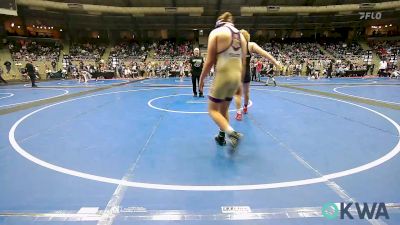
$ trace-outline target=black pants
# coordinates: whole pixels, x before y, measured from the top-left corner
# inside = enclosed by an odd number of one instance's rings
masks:
[[[251,75],[251,81],[257,81],[257,76],[256,71],[257,70],[253,69]]]
[[[198,74],[192,74],[192,82],[193,90],[193,94],[196,94],[197,96],[197,85],[199,85],[199,81],[200,75]]]
[[[327,78],[330,77],[328,78],[332,78],[332,72],[333,71],[329,70],[327,72]]]
[[[379,77],[384,76],[385,76],[385,70],[384,69],[380,69],[379,72]]]
[[[37,86],[35,85],[35,81],[36,77],[35,74],[28,74],[28,75],[30,78],[32,84],[32,88],[34,86]]]

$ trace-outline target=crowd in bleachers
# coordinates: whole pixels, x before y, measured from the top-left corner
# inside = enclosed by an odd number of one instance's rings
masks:
[[[260,45],[277,59],[283,62],[289,62],[293,64],[299,63],[303,63],[308,60],[323,60],[327,58],[317,45],[319,44],[312,42],[283,42],[285,43],[277,42],[269,42]]]
[[[353,61],[362,60],[362,56],[366,53],[359,44],[355,42],[349,43],[338,41],[332,42],[334,41],[329,41],[331,42],[326,42],[320,44],[325,48],[325,49],[337,59],[342,60]]]
[[[114,68],[117,72],[119,77],[126,78],[131,78],[140,77],[145,75],[149,77],[162,77],[177,76],[181,74],[189,75],[190,67],[189,63],[182,61],[172,61],[167,60],[163,61],[155,61],[149,62],[137,61],[125,62],[115,66],[109,65],[109,68]]]
[[[70,55],[72,60],[74,61],[89,60],[93,60],[97,61],[100,60],[104,53],[107,47],[108,46],[104,44],[84,43],[86,44],[78,43],[72,43],[71,47],[70,48]]]
[[[189,42],[178,43],[170,41],[161,41],[153,44],[152,47],[155,51],[155,53],[154,58],[158,60],[185,60],[189,58],[192,54],[193,50],[193,43]]]
[[[381,70],[382,65],[365,64],[362,57],[367,53],[357,42],[347,43],[336,40],[322,41],[318,43],[312,40],[279,40],[257,43],[282,63],[283,67],[279,70],[272,65],[269,61],[256,55],[252,57],[251,66],[253,70],[259,65],[261,73],[267,74],[271,71],[280,75],[306,75],[311,76],[315,74],[322,75],[332,74],[338,76],[352,75],[352,71],[359,72],[363,75],[372,74],[373,69],[379,67],[381,75],[396,67],[395,63],[390,62],[390,58],[394,53],[399,54],[400,41],[374,41],[368,42],[371,48],[381,59],[386,60],[388,64],[387,69]],[[95,70],[115,71],[119,77],[125,78],[143,76],[170,76],[182,74],[188,75],[190,70],[187,60],[192,56],[194,45],[190,42],[178,42],[167,40],[150,43],[121,42],[111,47],[108,63],[101,59],[107,47],[107,44],[85,43],[72,43],[70,49],[70,61],[79,61],[85,64],[103,61],[102,66]],[[62,48],[61,42],[22,39],[7,42],[13,61],[43,61],[52,62],[52,68],[46,65],[46,71],[55,71],[55,65],[59,58]],[[333,58],[324,53],[324,48]],[[150,56],[152,60],[146,60]],[[117,63],[113,63],[115,58]]]
[[[279,70],[267,60],[256,55],[253,56],[251,64],[254,71],[256,71],[257,64],[260,69],[259,73],[263,74],[273,73],[281,75],[299,75],[301,74],[309,76],[321,76],[331,74],[329,75],[341,76],[366,75],[372,72],[373,65],[366,65],[363,59],[363,55],[366,53],[359,44],[355,43],[346,44],[343,42],[327,42],[319,44],[318,42],[308,41],[299,42],[295,40],[289,40],[281,41],[277,40],[260,45],[279,61],[284,66]],[[331,54],[333,58],[325,54],[322,49],[324,49]]]
[[[110,58],[115,57],[116,57],[121,60],[127,60],[142,61],[146,60],[148,54],[149,48],[148,50],[148,45],[144,44],[141,45],[137,43],[124,42],[120,42],[122,43],[117,44],[111,48],[110,57],[109,55]]]
[[[303,43],[298,43],[294,42],[296,43],[286,43],[281,46],[283,57],[289,59],[290,61],[294,61],[299,62],[307,60],[321,60],[325,59],[325,57],[322,51],[318,48],[317,43],[311,43],[307,42]]]
[[[387,59],[391,57],[393,55],[400,55],[400,41],[371,41],[370,40],[369,45],[374,51],[374,52],[378,54],[378,56],[382,59]]]
[[[59,42],[40,42],[32,40],[22,39],[24,40],[10,41],[8,46],[13,60],[16,61],[26,61],[30,60],[35,61],[57,61],[59,57],[62,46]]]

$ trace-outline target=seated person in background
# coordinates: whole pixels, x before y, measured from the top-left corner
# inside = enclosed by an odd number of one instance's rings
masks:
[[[343,65],[339,65],[339,67],[337,69],[337,76],[340,77],[344,76],[345,72],[345,69]]]
[[[79,81],[78,79],[79,84],[81,82],[81,78],[83,78],[85,84],[86,83],[87,83],[90,78],[90,74],[85,68],[81,70],[79,76]]]
[[[45,65],[45,69],[46,79],[49,79],[52,72],[52,69],[51,71],[48,65]]]
[[[76,67],[74,67],[71,69],[71,73],[74,79],[78,79],[79,77],[79,75]]]
[[[390,76],[390,78],[396,78],[396,79],[400,78],[400,71],[397,67],[396,69],[394,69],[390,71],[389,70]]]

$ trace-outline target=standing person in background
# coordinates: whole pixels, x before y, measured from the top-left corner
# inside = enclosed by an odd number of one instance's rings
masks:
[[[185,68],[184,62],[180,62],[179,67],[180,82],[183,82],[183,79],[185,75],[185,70],[184,72]]]
[[[313,61],[312,65],[310,62],[309,67],[309,69],[310,73],[307,78],[309,81],[311,78],[315,78],[313,77],[314,75],[314,71],[315,73],[314,68],[315,64]]]
[[[293,63],[290,62],[288,68],[287,69],[287,73],[289,76],[293,76],[294,72],[294,67]]]
[[[260,83],[261,79],[261,72],[263,68],[263,63],[259,60],[257,60],[256,67],[256,73],[257,81],[259,81]]]
[[[327,72],[327,77],[325,78],[332,78],[332,74],[334,61],[332,60],[331,59],[328,65]]]
[[[35,68],[32,63],[32,60],[29,60],[25,67],[26,69],[26,71],[31,80],[32,87],[37,87],[37,85],[35,83],[36,76],[35,73]]]
[[[243,79],[246,66],[247,42],[238,29],[234,27],[232,13],[226,12],[217,18],[216,27],[210,34],[208,41],[207,58],[200,77],[200,91],[203,91],[204,85],[204,80],[209,73],[212,66],[215,65],[216,74],[209,94],[208,111],[210,116],[220,129],[219,134],[214,138],[219,145],[226,145],[225,134],[227,134],[230,145],[234,148],[238,145],[240,140],[243,135],[235,131],[229,124],[229,106],[234,96],[241,84]]]
[[[257,80],[256,67],[257,67],[256,63],[256,59],[254,58],[253,58],[250,63],[251,73],[252,77],[251,75],[251,81],[255,81]]]
[[[296,66],[295,70],[296,68],[296,74],[297,76],[301,76],[301,70],[302,68],[301,63],[297,63]]]
[[[307,77],[311,77],[312,70],[312,66],[309,60],[306,65],[306,73]]]
[[[200,77],[203,66],[204,61],[202,57],[200,56],[200,52],[199,48],[195,48],[194,51],[194,56],[191,57],[189,61],[191,66],[192,83],[193,89],[193,93],[194,97],[197,97],[197,86],[199,82]],[[204,97],[203,92],[199,90],[199,97]]]
[[[3,80],[2,73],[3,75],[3,70],[0,65],[0,81],[5,83],[6,85],[7,83],[7,82],[4,78]]]
[[[385,72],[387,68],[387,63],[385,59],[382,59],[379,64],[379,77],[384,76],[385,76]]]
[[[55,60],[54,59],[51,63],[52,69],[54,71],[56,71],[56,66],[57,64]]]
[[[315,72],[314,76],[315,74],[315,79],[319,79],[320,75],[322,72],[322,66],[320,62],[321,61],[317,61],[315,65]]]
[[[265,84],[267,87],[269,84],[269,83],[270,78],[273,82],[275,87],[276,85],[277,87],[276,79],[275,81],[274,74],[278,71],[276,66],[273,64],[271,62],[268,66],[267,73],[267,80]]]

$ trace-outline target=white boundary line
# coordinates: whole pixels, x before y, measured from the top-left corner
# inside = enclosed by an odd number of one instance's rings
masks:
[[[122,81],[120,82],[108,83],[104,83],[104,80],[95,81],[100,83],[102,84],[90,83],[86,83],[86,84],[82,82],[80,83],[76,80],[64,80],[69,82],[72,81],[76,81],[77,86],[72,83],[68,85],[63,85],[62,82],[59,82],[54,85],[50,84],[51,85],[45,85],[43,86],[39,84],[44,84],[49,83],[51,82],[41,82],[43,83],[38,82],[39,86],[44,88],[49,87],[49,88],[51,87],[70,88],[88,88],[105,86],[117,84],[122,84],[127,83],[130,81],[119,80],[113,79],[109,81]],[[32,85],[30,84],[25,84],[24,87],[29,87]],[[90,81],[94,81],[95,80],[92,80]]]
[[[400,103],[399,102],[395,102],[387,101],[376,99],[370,98],[354,95],[349,94],[338,91],[338,89],[346,88],[351,87],[351,88],[354,87],[372,86],[383,86],[388,87],[386,86],[400,87],[400,86],[396,85],[356,85],[352,86],[343,86],[334,88],[333,91],[340,94],[352,97],[360,98],[363,99],[376,101],[386,103],[400,105]]]
[[[58,97],[65,95],[69,93],[69,91],[64,89],[51,88],[47,88],[31,89],[20,88],[18,89],[0,89],[0,91],[3,90],[37,90],[51,90],[62,91],[65,93],[58,95],[45,98],[37,99],[34,100],[21,102],[9,104],[4,105],[0,105],[0,109],[1,107],[5,107],[17,105],[28,103],[44,100],[45,100]]]
[[[103,79],[102,81],[88,80],[90,81],[94,81],[96,84],[99,83],[104,83]],[[64,85],[63,82],[58,82],[57,84],[61,85],[62,87]],[[75,80],[73,80],[77,82],[77,84],[85,84],[83,82],[79,82]],[[72,80],[65,80],[68,81],[74,81]],[[70,85],[72,84],[67,84]],[[92,83],[94,82],[90,82]],[[87,84],[89,84],[88,82]]]
[[[14,94],[12,93],[0,93],[0,95],[4,95],[2,94],[7,95],[9,96],[1,97],[0,98],[1,99],[3,99],[8,98],[14,96]],[[1,88],[0,90],[1,92]]]
[[[163,78],[166,80],[164,80],[161,78],[159,79],[149,79],[141,81],[139,83],[151,86],[164,86],[168,87],[172,85],[178,87],[191,87],[192,85],[191,80],[185,80],[182,82],[178,79],[174,79],[175,82],[178,83],[185,83],[186,81],[186,84],[174,84],[158,83],[160,84],[154,83],[149,83],[145,81],[156,81],[160,80],[163,81],[168,80],[168,78]],[[211,85],[212,81],[213,80],[208,79],[205,81],[205,85]]]
[[[149,183],[137,182],[123,180],[95,175],[74,170],[55,165],[35,157],[22,148],[17,142],[15,136],[15,132],[18,126],[27,118],[41,111],[54,106],[69,102],[92,97],[118,93],[155,90],[156,89],[137,89],[139,90],[118,91],[81,97],[60,102],[43,107],[32,112],[24,116],[14,123],[9,132],[9,142],[17,153],[34,163],[46,168],[62,173],[86,179],[107,183],[120,185],[139,188],[166,190],[193,191],[235,191],[254,190],[269,189],[293,187],[326,182],[332,179],[343,177],[362,172],[380,165],[394,157],[400,152],[400,139],[393,149],[383,156],[373,161],[357,167],[342,171],[328,174],[321,177],[283,182],[270,183],[247,185],[228,185],[224,186],[200,185],[176,185]],[[397,130],[400,136],[400,125],[387,116],[372,109],[353,103],[337,99],[321,96],[303,93],[286,91],[282,91],[274,90],[279,92],[286,93],[297,94],[331,100],[344,103],[361,108],[376,114],[382,117],[392,124]],[[254,89],[258,90],[269,91],[266,89]],[[173,90],[178,88],[169,88]],[[165,88],[157,88],[161,90]]]
[[[115,218],[119,215],[121,206],[120,206],[123,198],[128,187],[122,185],[118,185],[107,205],[104,211],[100,220],[96,225],[111,225],[114,221]],[[142,157],[143,153],[147,148],[151,140],[159,127],[160,123],[163,119],[165,115],[161,115],[156,123],[153,127],[151,132],[142,148],[139,152],[137,157],[134,163],[132,164],[123,177],[122,180],[129,180],[133,179],[133,176],[138,163]]]
[[[205,111],[187,111],[171,110],[158,107],[155,106],[151,103],[154,101],[159,99],[171,97],[178,96],[193,96],[190,94],[174,94],[176,95],[171,95],[163,96],[155,98],[152,99],[147,102],[148,106],[154,109],[162,111],[174,113],[189,114],[206,114],[209,112]],[[248,107],[250,108],[253,104],[251,100],[249,100],[249,104]],[[237,110],[235,109],[233,109],[228,111],[233,112]]]
[[[342,83],[341,81],[326,79],[327,78],[322,78],[323,80],[320,79],[316,80],[307,80],[307,78],[299,79],[293,79],[287,78],[284,80],[276,80],[278,84],[282,84],[299,85],[311,85],[309,84],[318,85],[327,85],[325,84],[334,85],[355,85],[360,84],[360,82],[358,83],[346,82],[346,80],[342,80]],[[368,80],[359,80],[352,78],[348,78],[351,79],[353,81],[362,81],[361,84],[362,85],[369,85],[377,83],[377,81],[372,81],[371,79],[370,83]],[[265,78],[261,80],[261,83],[265,83],[266,78]],[[305,83],[304,81],[309,81]]]
[[[325,85],[329,84],[327,85],[359,85],[356,83],[327,83],[329,82],[324,83],[320,82],[316,83],[311,82],[307,83],[287,82],[277,81],[278,84],[282,84],[295,85]],[[371,82],[367,83],[363,83],[360,85],[371,85],[375,84],[374,82]],[[261,83],[265,83],[266,82],[262,80]]]

